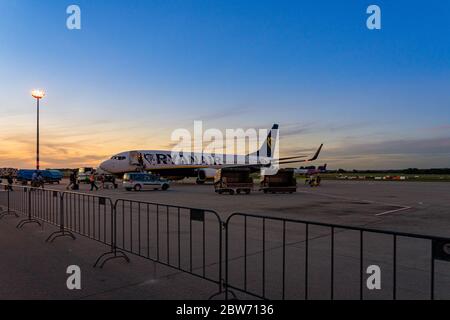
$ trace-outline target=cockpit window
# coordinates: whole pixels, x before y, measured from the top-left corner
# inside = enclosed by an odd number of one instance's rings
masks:
[[[110,159],[113,160],[126,160],[126,157],[124,156],[114,156]]]

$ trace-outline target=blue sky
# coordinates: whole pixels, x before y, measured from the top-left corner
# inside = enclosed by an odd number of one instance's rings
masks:
[[[286,154],[313,149],[321,142],[326,143],[322,160],[332,167],[361,168],[450,167],[450,3],[446,1],[318,1],[142,0],[120,1],[116,0],[64,1],[0,0],[0,68],[2,129],[0,149],[0,166],[31,166],[34,155],[34,108],[29,92],[34,87],[43,87],[49,93],[42,103],[43,162],[49,166],[96,164],[101,159],[121,151],[133,149],[161,149],[171,145],[170,134],[176,128],[192,128],[194,120],[203,120],[205,126],[222,129],[240,127],[269,128],[274,121],[281,125],[281,153]],[[382,30],[371,31],[366,28],[366,8],[371,4],[380,5],[382,12]],[[75,3],[81,7],[82,30],[66,29],[66,7]]]

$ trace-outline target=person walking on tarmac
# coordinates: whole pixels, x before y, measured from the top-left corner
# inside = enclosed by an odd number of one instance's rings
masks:
[[[13,180],[12,174],[10,172],[7,177],[7,182],[8,184],[6,188],[7,191],[13,191],[13,190],[12,186],[14,181]]]
[[[139,153],[138,158],[138,163],[141,171],[144,171],[145,168],[144,163],[144,159],[142,153]]]
[[[89,178],[90,183],[91,187],[90,191],[93,191],[94,189],[94,188],[98,191],[99,189],[97,185],[96,184],[96,176],[95,171],[92,171],[92,172]]]
[[[114,175],[111,177],[111,181],[114,187],[115,190],[116,188],[117,190],[118,186],[116,182],[116,177]]]
[[[40,171],[35,171],[32,176],[31,183],[31,184],[33,188],[37,188],[41,187],[44,188],[44,179]]]
[[[32,187],[36,187],[37,183],[37,171],[34,171],[32,175],[31,182]]]
[[[66,187],[66,190],[70,190],[72,187],[72,191],[73,190],[76,184],[76,174],[75,170],[71,172],[69,179],[69,183]]]
[[[38,172],[37,175],[37,187],[42,187],[43,190],[44,188],[44,186],[45,182],[44,177],[43,177],[41,172]]]

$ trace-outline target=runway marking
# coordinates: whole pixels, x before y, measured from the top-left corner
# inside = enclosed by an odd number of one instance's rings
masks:
[[[379,213],[374,214],[374,216],[381,216],[389,214],[403,211],[407,210],[412,209],[412,207],[395,204],[386,202],[382,202],[378,201],[368,200],[338,196],[324,193],[316,193],[305,191],[298,191],[299,193],[303,193],[322,196],[332,198],[351,201],[356,201],[365,202],[373,204],[379,204],[388,205],[396,207],[398,207],[398,209],[390,210]]]
[[[398,212],[410,209],[413,207],[405,206],[398,209],[392,210],[391,210],[383,212],[382,212],[374,215],[376,216],[380,216],[384,215]]]

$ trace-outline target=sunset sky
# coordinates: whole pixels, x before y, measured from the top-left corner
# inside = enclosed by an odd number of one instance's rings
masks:
[[[137,149],[170,149],[172,131],[178,128],[192,129],[194,120],[203,120],[205,128],[270,128],[273,123],[280,123],[281,153],[287,155],[314,150],[321,143],[326,144],[319,164],[327,162],[331,168],[361,169],[450,167],[450,2],[441,0],[417,1],[352,1],[134,0],[129,1],[107,0],[64,1],[0,0],[0,118],[0,167],[31,168],[35,163],[35,102],[30,95],[31,88],[44,88],[47,93],[41,108],[41,154],[43,166],[59,168],[98,165],[100,161],[122,151]],[[382,30],[371,31],[366,28],[366,7],[377,3],[382,9]],[[80,5],[82,30],[66,29],[66,7],[72,4]]]

